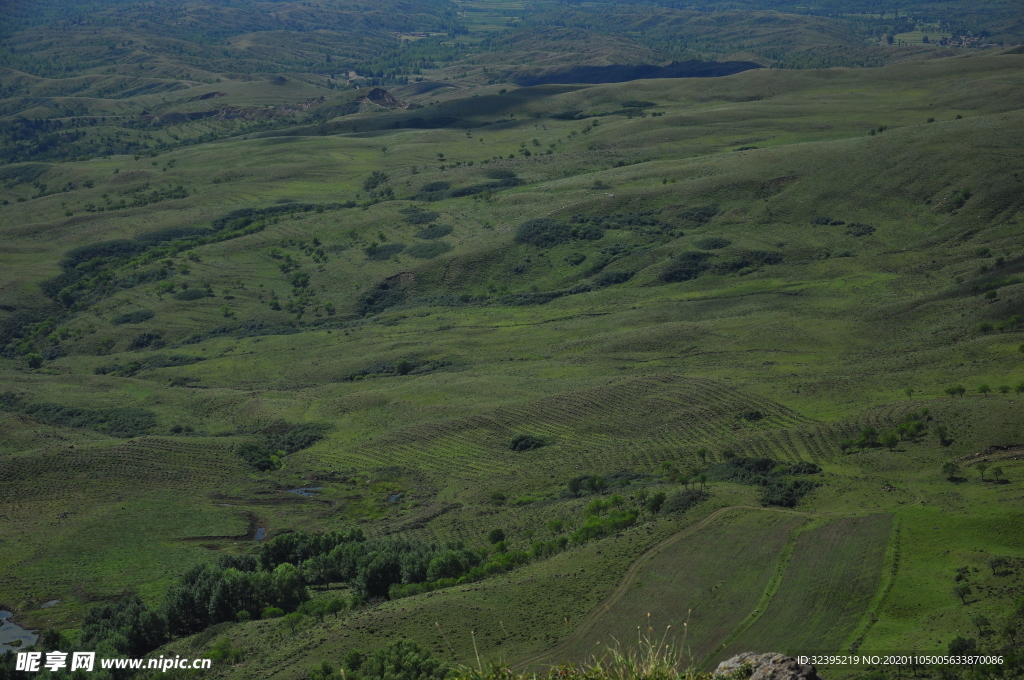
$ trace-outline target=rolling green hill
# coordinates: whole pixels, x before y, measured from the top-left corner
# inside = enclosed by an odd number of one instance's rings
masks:
[[[25,625],[57,628],[75,644],[91,640],[87,612],[132,594],[162,613],[199,565],[228,565],[280,584],[294,563],[314,602],[345,601],[342,612],[281,620],[239,607],[179,632],[154,654],[197,656],[223,635],[242,654],[218,668],[227,677],[302,678],[314,666],[406,636],[449,662],[499,658],[524,669],[583,659],[614,639],[632,641],[639,625],[684,641],[695,665],[709,665],[737,651],[946,651],[955,637],[972,638],[983,651],[1017,644],[1002,630],[1014,614],[1024,566],[1021,519],[1024,266],[1022,174],[1024,55],[989,51],[861,69],[757,69],[727,77],[520,88],[483,79],[416,92],[417,81],[386,86],[404,107],[362,100],[368,88],[332,91],[296,67],[278,80],[237,78],[209,65],[210,79],[116,98],[99,71],[61,79],[5,71],[44,106],[86,106],[58,137],[95,119],[79,139],[21,138],[20,162],[0,166],[0,383],[0,605]],[[385,581],[330,570],[357,550],[430,559]],[[41,93],[76,80],[92,95],[77,97]],[[12,127],[30,94],[6,97]],[[43,25],[22,19],[24,35]]]

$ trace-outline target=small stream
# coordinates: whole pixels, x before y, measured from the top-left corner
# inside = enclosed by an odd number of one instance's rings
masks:
[[[22,649],[34,644],[38,639],[38,635],[31,632],[15,624],[11,619],[12,613],[8,611],[0,611],[0,653],[12,650]],[[21,644],[14,644],[17,640]]]

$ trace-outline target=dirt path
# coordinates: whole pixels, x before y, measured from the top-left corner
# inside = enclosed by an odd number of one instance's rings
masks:
[[[799,515],[814,516],[812,513],[800,512],[782,508],[768,508],[744,505],[737,505],[721,508],[706,517],[659,542],[643,553],[626,572],[619,584],[605,599],[584,618],[574,632],[564,641],[555,647],[516,664],[516,669],[525,669],[536,665],[553,656],[562,656],[588,633],[600,616],[621,600],[629,590],[632,583],[638,572],[654,557],[667,547],[693,534],[727,512],[740,509],[773,512],[780,512]]]

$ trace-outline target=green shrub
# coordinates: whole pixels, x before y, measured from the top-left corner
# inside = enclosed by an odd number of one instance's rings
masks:
[[[635,273],[631,271],[613,271],[609,270],[601,273],[594,280],[594,284],[602,287],[619,284],[629,281]]]
[[[137,324],[148,320],[154,317],[154,313],[149,310],[141,309],[130,312],[123,313],[112,318],[111,323],[116,325],[131,324]]]
[[[453,228],[449,225],[436,224],[424,228],[415,233],[416,237],[421,239],[430,240],[439,239],[453,232]]]
[[[377,261],[385,261],[396,255],[405,249],[405,245],[400,243],[394,243],[372,246],[364,249],[367,259]]]
[[[525,451],[532,450],[543,447],[545,444],[544,440],[525,434],[518,434],[510,442],[509,446],[512,451]]]
[[[416,212],[408,215],[405,218],[408,223],[416,225],[421,225],[428,224],[436,220],[439,214],[435,212]]]
[[[450,244],[440,241],[433,241],[435,242],[415,244],[407,249],[406,253],[411,256],[420,259],[432,259],[452,250],[453,248]]]
[[[732,244],[731,240],[719,237],[708,237],[695,241],[694,245],[698,248],[705,250],[712,250],[724,248]]]
[[[706,260],[710,257],[709,253],[694,251],[683,253],[675,257],[661,273],[660,277],[662,281],[668,283],[688,281],[699,277],[708,267]]]
[[[692,490],[685,490],[668,498],[660,508],[659,513],[665,515],[683,512],[696,505],[707,498],[708,494],[704,492],[690,489]]]
[[[191,288],[179,292],[173,295],[173,299],[181,301],[192,301],[212,296],[211,292],[202,288]]]
[[[604,230],[598,226],[588,225],[571,225],[549,218],[538,218],[525,221],[517,228],[514,238],[516,242],[530,244],[539,247],[549,247],[573,240],[597,240],[603,237]]]

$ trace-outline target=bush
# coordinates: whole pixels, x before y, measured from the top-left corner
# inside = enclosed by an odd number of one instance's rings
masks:
[[[424,228],[415,233],[415,237],[422,239],[429,240],[438,239],[448,235],[453,231],[452,226],[436,224]]]
[[[418,259],[432,259],[452,250],[452,246],[446,242],[436,241],[429,243],[414,244],[406,250],[407,254]]]
[[[140,323],[148,320],[154,317],[154,312],[143,309],[121,314],[112,318],[111,323],[115,325],[132,324]]]
[[[603,237],[604,230],[597,226],[579,226],[566,224],[550,218],[538,218],[525,221],[517,228],[514,238],[517,242],[530,244],[539,247],[549,247],[575,239],[586,240],[597,240]]]
[[[485,172],[485,176],[490,179],[497,180],[513,179],[517,177],[516,173],[510,169],[494,168],[493,169],[489,169]]]
[[[696,490],[685,490],[668,498],[660,508],[660,514],[666,515],[676,513],[683,512],[694,506],[707,498],[708,494],[704,492]]]
[[[137,350],[152,347],[156,348],[161,347],[163,343],[161,334],[152,332],[144,332],[134,337],[130,342],[128,346],[128,350]]]
[[[660,275],[662,281],[668,283],[688,281],[699,277],[708,267],[706,260],[711,256],[707,253],[694,251],[683,253],[675,257]]]
[[[409,224],[420,225],[428,224],[436,220],[439,214],[435,212],[417,212],[407,215],[405,219]]]
[[[629,281],[635,273],[631,271],[605,271],[598,275],[594,280],[594,284],[602,287],[619,284]]]
[[[451,188],[451,183],[444,181],[435,181],[425,184],[421,189],[421,191],[430,193],[434,192],[445,191]]]
[[[31,369],[36,369],[40,368],[43,364],[43,357],[36,353],[30,353],[25,356],[27,366]]]
[[[694,245],[698,248],[705,250],[712,250],[724,248],[732,244],[731,240],[719,237],[708,237],[695,241]]]
[[[537,449],[543,447],[545,444],[543,440],[529,435],[521,434],[515,436],[510,442],[510,449],[514,451],[525,451]]]
[[[385,261],[401,252],[405,249],[405,244],[395,243],[393,244],[385,244],[376,246],[372,246],[364,249],[367,259],[377,261]]]
[[[191,288],[177,293],[173,295],[173,299],[181,301],[191,301],[213,296],[208,290],[201,288]]]
[[[364,655],[356,650],[350,650],[344,658],[345,677],[354,680],[441,680],[449,675],[450,670],[428,651],[409,639],[400,639],[393,642],[369,655]]]

